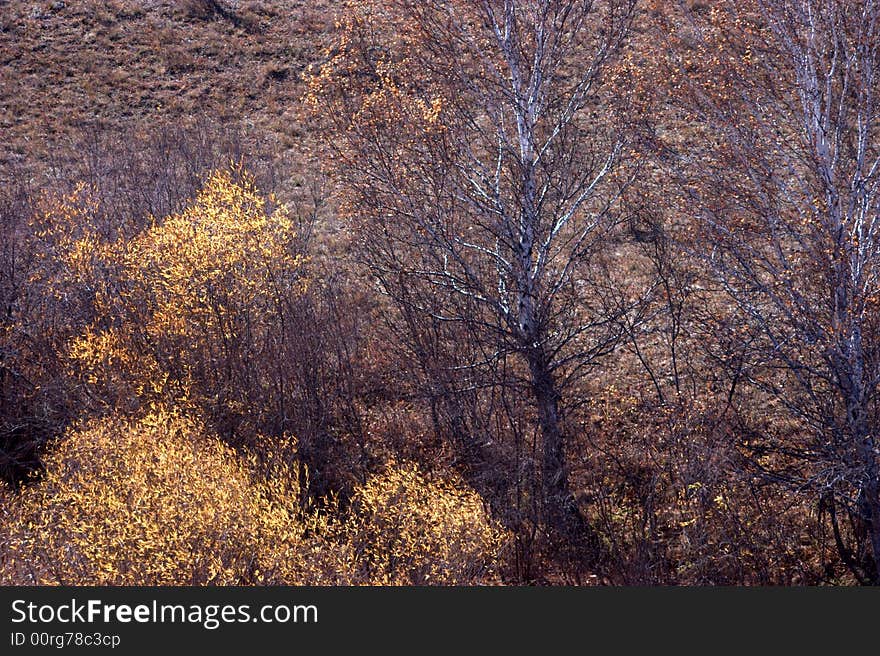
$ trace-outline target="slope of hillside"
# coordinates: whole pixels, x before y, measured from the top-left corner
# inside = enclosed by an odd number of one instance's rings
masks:
[[[132,129],[185,122],[198,115],[214,117],[222,123],[240,125],[245,132],[278,139],[283,150],[293,147],[299,140],[297,109],[305,70],[319,55],[332,20],[332,3],[326,0],[310,1],[121,0],[68,2],[14,0],[0,3],[0,132],[6,145],[0,151],[0,161],[30,164],[47,158],[51,144],[62,142],[92,127]]]

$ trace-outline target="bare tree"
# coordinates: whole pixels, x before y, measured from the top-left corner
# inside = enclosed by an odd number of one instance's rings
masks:
[[[702,16],[691,12],[684,39],[691,45],[681,49],[676,85],[687,102],[688,117],[699,121],[701,133],[679,162],[683,166],[687,192],[685,210],[698,216],[699,231],[691,245],[707,264],[730,303],[714,307],[727,334],[736,334],[736,377],[769,394],[789,416],[799,421],[799,431],[762,436],[750,445],[758,463],[777,480],[816,494],[831,518],[840,556],[862,582],[880,583],[880,461],[876,431],[880,354],[878,315],[880,271],[880,4],[872,0],[758,0],[720,3]],[[846,531],[839,518],[849,518]]]
[[[576,509],[569,486],[565,454],[564,391],[618,343],[620,304],[613,302],[607,271],[602,266],[606,237],[617,220],[617,204],[630,179],[623,174],[626,149],[618,115],[603,96],[604,76],[630,30],[636,0],[587,1],[581,0],[486,0],[477,3],[397,0],[381,10],[374,4],[351,13],[343,46],[324,67],[313,86],[312,102],[343,118],[334,134],[335,156],[350,199],[351,214],[361,221],[363,254],[383,292],[407,309],[455,332],[460,343],[458,372],[488,367],[513,358],[505,376],[526,390],[533,404],[541,439],[541,480],[545,527],[569,531]],[[379,24],[395,38],[383,43],[375,30]]]

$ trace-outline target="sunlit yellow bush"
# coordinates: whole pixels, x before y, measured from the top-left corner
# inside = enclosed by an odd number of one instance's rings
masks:
[[[86,185],[79,185],[67,195],[43,195],[37,200],[33,215],[28,219],[27,232],[15,261],[20,270],[8,272],[7,280],[14,281],[14,290],[0,325],[0,352],[8,371],[17,373],[13,380],[28,382],[20,388],[15,403],[23,414],[0,417],[0,425],[7,421],[6,429],[31,422],[47,434],[52,434],[69,417],[67,405],[76,405],[76,385],[66,376],[66,344],[95,320],[94,297],[98,282],[112,276],[103,267],[111,262],[111,238],[98,219],[94,190]]]
[[[248,462],[193,421],[171,411],[157,410],[136,422],[113,419],[98,420],[68,434],[47,459],[45,477],[25,488],[15,499],[10,491],[5,493],[3,525],[8,533],[0,543],[0,575],[3,583],[36,584],[178,585],[279,583],[312,580],[300,555],[304,523],[296,505],[297,481],[292,469],[276,465],[268,478],[264,467]]]
[[[106,273],[100,268],[110,259],[109,246],[116,236],[99,219],[99,206],[94,189],[81,183],[67,195],[47,195],[39,200],[37,209],[30,223],[31,233],[29,237],[30,258],[29,283],[31,291],[40,293],[38,298],[35,292],[33,301],[43,313],[50,312],[54,318],[71,322],[76,319],[89,318],[97,278]]]
[[[297,468],[283,459],[246,459],[194,421],[174,411],[159,408],[138,421],[109,418],[93,421],[69,432],[47,458],[45,475],[17,493],[0,487],[0,520],[6,531],[0,536],[0,584],[134,585],[375,584],[468,584],[497,582],[497,564],[506,536],[487,515],[479,495],[451,481],[430,479],[411,466],[394,467],[368,480],[355,494],[348,512],[343,514],[331,502],[321,513],[300,509]]]
[[[69,355],[77,373],[98,391],[98,397],[125,409],[145,402],[191,402],[212,418],[241,417],[262,412],[265,399],[278,385],[274,377],[285,338],[285,317],[290,311],[290,302],[302,294],[306,285],[294,224],[284,207],[260,195],[251,177],[242,171],[218,171],[211,175],[191,205],[181,213],[154,220],[150,226],[130,240],[120,240],[112,251],[106,251],[105,271],[116,270],[116,275],[96,280],[96,321],[69,345]],[[94,240],[88,234],[81,241]]]
[[[496,578],[500,553],[505,543],[506,535],[487,514],[483,501],[476,492],[448,480],[429,478],[412,465],[401,465],[372,477],[355,492],[345,530],[355,559],[356,575],[360,581],[386,585],[461,585],[494,582]]]

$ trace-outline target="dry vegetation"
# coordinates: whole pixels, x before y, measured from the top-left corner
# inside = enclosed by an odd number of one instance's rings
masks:
[[[847,584],[880,582],[880,454],[875,434],[880,366],[880,7],[846,0],[750,0],[718,3],[554,0],[281,2],[276,0],[14,1],[0,3],[0,532],[0,583],[89,585],[454,584]]]
[[[175,126],[209,118],[249,136],[272,144],[274,158],[302,154],[310,139],[299,120],[298,104],[309,65],[321,58],[332,28],[332,8],[328,2],[216,2],[181,0],[45,2],[6,2],[0,13],[0,124],[6,147],[1,155],[4,162],[31,165],[39,161],[66,164],[69,147],[90,133],[151,132],[162,126]]]

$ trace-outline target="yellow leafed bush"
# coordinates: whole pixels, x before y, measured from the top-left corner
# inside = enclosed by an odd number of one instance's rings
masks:
[[[0,537],[0,584],[132,585],[377,584],[468,584],[493,582],[505,535],[489,518],[477,494],[450,481],[430,479],[411,466],[394,467],[370,479],[355,492],[348,514],[339,515],[332,503],[324,514],[299,510],[297,468],[283,461],[248,461],[196,422],[175,411],[159,408],[137,421],[106,417],[70,431],[47,458],[44,477],[16,493],[0,486],[0,520],[7,529]]]
[[[275,472],[285,480],[262,480],[254,467],[196,423],[172,411],[158,410],[135,422],[112,419],[97,420],[69,433],[47,459],[45,478],[25,488],[17,498],[7,491],[3,521],[9,532],[0,547],[0,577],[3,583],[90,585],[159,585],[250,584],[284,582],[301,570],[296,556],[303,525],[295,510],[296,481],[289,470]]]
[[[96,317],[91,327],[69,343],[69,356],[77,374],[99,392],[97,396],[122,409],[132,409],[146,402],[192,403],[219,426],[226,420],[231,427],[249,415],[259,415],[271,402],[267,400],[279,384],[274,378],[287,341],[285,316],[291,312],[291,302],[304,292],[306,284],[294,223],[282,205],[275,206],[258,192],[252,179],[243,171],[217,171],[210,176],[192,204],[181,213],[152,221],[152,225],[130,240],[121,240],[105,255],[109,261],[101,270],[116,272],[95,282]]]
[[[358,580],[384,585],[465,585],[495,580],[499,554],[505,543],[506,535],[487,514],[483,501],[476,492],[448,480],[429,478],[412,465],[401,465],[372,477],[356,491],[352,501],[351,514],[344,529],[356,561]]]

